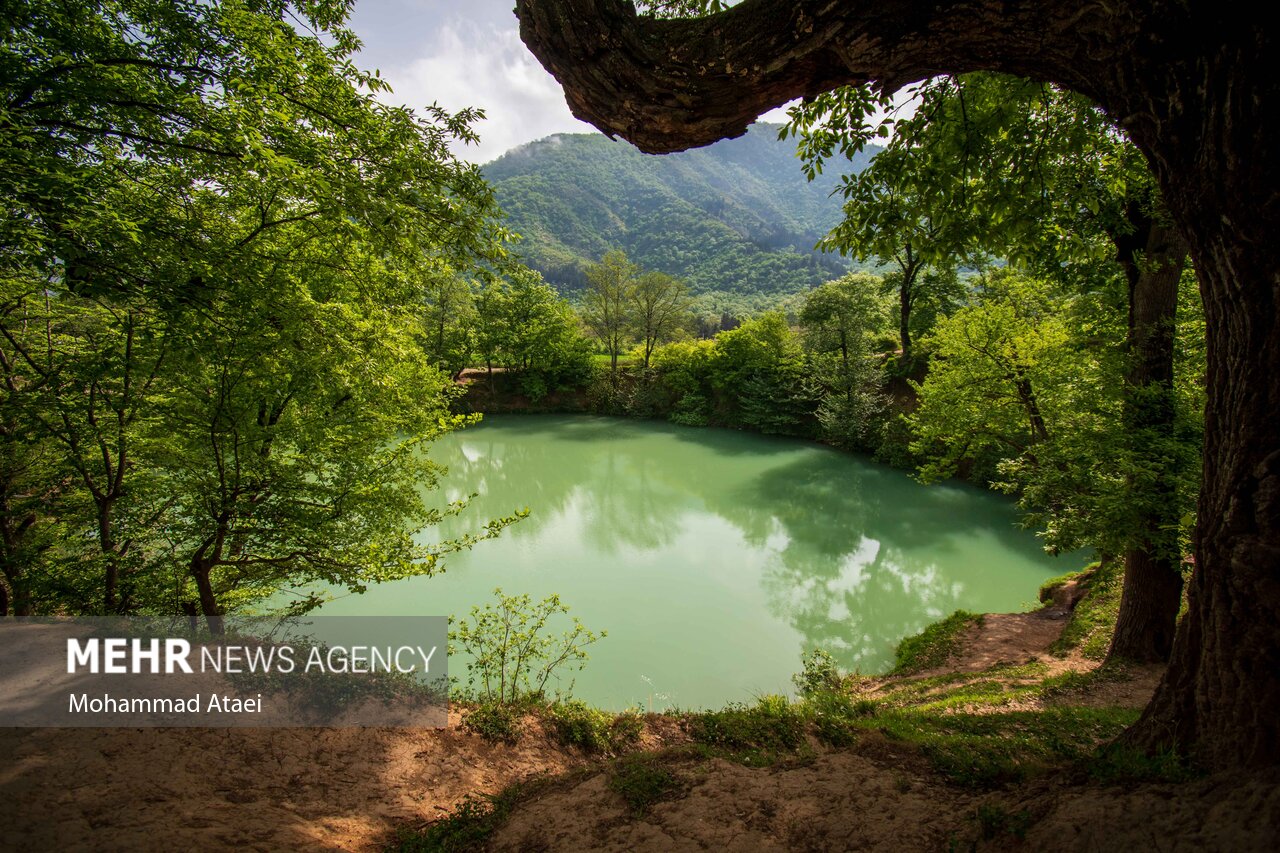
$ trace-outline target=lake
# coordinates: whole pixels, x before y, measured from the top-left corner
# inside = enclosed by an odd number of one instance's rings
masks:
[[[768,693],[793,692],[790,680],[806,651],[817,646],[831,652],[843,668],[874,674],[891,666],[897,641],[959,608],[984,613],[1032,608],[1039,583],[1082,562],[1046,556],[1034,534],[1018,528],[1016,507],[1003,497],[966,484],[920,485],[903,472],[806,441],[593,416],[489,416],[482,425],[448,436],[433,446],[430,455],[450,469],[436,501],[480,493],[463,515],[423,532],[434,541],[527,506],[532,514],[495,539],[448,558],[444,574],[385,584],[325,604],[323,614],[466,615],[472,606],[490,601],[494,587],[539,599],[556,592],[588,628],[609,634],[590,648],[590,662],[576,677],[572,694],[607,709],[716,707]],[[450,673],[465,676],[463,660],[450,659]]]

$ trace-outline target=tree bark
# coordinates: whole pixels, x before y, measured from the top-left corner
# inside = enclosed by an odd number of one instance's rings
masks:
[[[1128,42],[1143,40],[1144,16],[1126,14],[1127,8],[1056,0],[984,1],[924,5],[914,0],[868,0],[836,3],[824,0],[746,0],[726,11],[706,18],[663,20],[639,17],[628,0],[516,0],[522,41],[562,85],[572,114],[613,136],[618,134],[648,153],[667,153],[742,135],[756,117],[797,97],[813,96],[841,85],[873,81],[890,91],[935,75],[976,70],[993,70],[1050,80],[1095,96],[1101,82],[1111,78]]]
[[[1126,737],[1145,748],[1176,746],[1215,768],[1280,763],[1280,729],[1273,716],[1280,703],[1280,416],[1280,246],[1273,236],[1280,231],[1280,77],[1273,68],[1280,40],[1276,25],[1230,4],[1200,0],[1118,0],[1114,3],[1010,0],[926,4],[905,0],[801,0],[747,0],[723,13],[695,20],[661,21],[641,18],[622,0],[516,0],[522,39],[565,88],[570,109],[577,116],[650,152],[674,151],[742,134],[755,117],[794,98],[815,95],[840,85],[874,80],[887,91],[938,74],[987,70],[1053,82],[1091,97],[1128,132],[1153,167],[1167,204],[1192,254],[1200,280],[1208,327],[1208,394],[1204,478],[1198,509],[1196,567],[1191,583],[1189,611],[1178,630],[1168,671],[1143,717]]]
[[[911,283],[904,277],[899,296],[899,310],[900,340],[902,351],[902,361],[904,365],[908,364],[911,358],[910,318],[912,305]]]
[[[22,553],[28,532],[36,522],[35,513],[29,513],[21,517],[14,517],[7,495],[0,498],[0,616],[8,616],[11,605],[15,618],[23,619],[31,615],[30,592],[27,585],[27,572]]]
[[[1171,654],[1182,590],[1181,558],[1175,537],[1179,521],[1176,497],[1178,473],[1168,461],[1161,465],[1162,443],[1172,438],[1177,414],[1173,391],[1178,289],[1187,247],[1171,224],[1155,221],[1136,210],[1127,218],[1136,225],[1134,233],[1118,240],[1119,257],[1129,283],[1129,313],[1127,339],[1129,363],[1125,383],[1124,420],[1133,458],[1154,463],[1158,473],[1149,493],[1133,495],[1140,509],[1136,543],[1126,550],[1124,583],[1115,631],[1108,659],[1147,662],[1165,662]]]
[[[100,549],[106,560],[104,583],[104,613],[111,614],[117,610],[117,593],[119,574],[118,557],[111,527],[111,514],[114,501],[107,497],[96,498],[98,512],[98,528]]]
[[[212,566],[210,561],[197,557],[191,563],[191,573],[197,588],[200,604],[201,612],[205,619],[209,631],[212,636],[222,636],[226,632],[222,610],[217,601],[215,592],[212,586],[211,577]]]

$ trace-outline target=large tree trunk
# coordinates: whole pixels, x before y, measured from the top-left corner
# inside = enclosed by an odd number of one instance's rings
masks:
[[[1280,728],[1274,717],[1280,702],[1280,322],[1280,252],[1274,235],[1280,231],[1277,107],[1277,80],[1268,52],[1224,51],[1205,64],[1199,87],[1205,102],[1186,104],[1186,112],[1148,141],[1168,202],[1189,240],[1200,279],[1208,330],[1208,397],[1203,482],[1197,514],[1196,567],[1190,584],[1188,613],[1179,626],[1168,671],[1143,717],[1126,738],[1146,747],[1177,746],[1212,766],[1280,763]],[[1170,137],[1184,147],[1167,144]]]
[[[1182,589],[1181,560],[1177,542],[1179,515],[1176,497],[1178,473],[1167,460],[1165,443],[1172,439],[1177,414],[1173,390],[1178,289],[1187,249],[1174,226],[1135,213],[1129,217],[1137,227],[1129,240],[1119,239],[1120,258],[1129,282],[1128,354],[1129,362],[1125,383],[1124,421],[1133,458],[1151,463],[1157,470],[1154,481],[1133,497],[1140,510],[1136,543],[1126,550],[1124,584],[1114,636],[1108,655],[1109,659],[1162,663],[1171,655]]]
[[[1206,0],[1118,0],[1109,4],[1042,0],[982,0],[930,5],[907,0],[750,0],[707,18],[669,22],[641,19],[621,0],[516,0],[523,41],[564,87],[573,114],[652,153],[678,150],[741,134],[755,117],[794,98],[821,93],[840,85],[875,80],[888,90],[934,75],[982,70],[1009,73],[1059,84],[1094,98],[1126,130],[1152,163],[1168,206],[1189,246],[1200,278],[1208,326],[1208,397],[1203,485],[1198,510],[1196,559],[1188,615],[1179,626],[1167,674],[1129,740],[1146,747],[1178,746],[1213,767],[1280,763],[1280,729],[1273,716],[1280,703],[1280,296],[1280,156],[1280,76],[1274,72],[1280,29],[1239,6]]]

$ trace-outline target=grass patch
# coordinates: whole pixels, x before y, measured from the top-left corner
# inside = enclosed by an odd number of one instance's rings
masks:
[[[1018,781],[1051,768],[1090,760],[1099,744],[1112,739],[1138,718],[1139,711],[1127,709],[1059,708],[1040,711],[981,714],[933,714],[916,711],[889,711],[856,723],[864,728],[875,729],[890,739],[915,744],[940,774],[958,784],[983,788]]]
[[[1027,832],[1033,821],[1031,813],[1026,810],[1011,812],[1000,804],[982,804],[976,810],[975,819],[979,826],[980,837],[984,841],[992,841],[1007,835],[1020,841],[1024,840]]]
[[[976,673],[949,673],[892,684],[880,696],[884,707],[934,712],[950,711],[978,705],[1001,706],[1023,699],[1045,695],[1043,684],[1056,685],[1073,677],[1071,673],[1053,678],[1045,678],[1050,668],[1039,661],[1023,664],[1009,664],[997,666]]]
[[[1106,744],[1093,754],[1082,766],[1091,778],[1105,784],[1134,784],[1146,782],[1184,782],[1203,775],[1183,757],[1172,751],[1164,751],[1153,755],[1122,744]]]
[[[686,729],[696,743],[712,748],[716,754],[749,766],[764,766],[774,763],[781,753],[794,753],[805,745],[806,719],[804,707],[793,704],[784,696],[764,696],[754,706],[732,705],[718,711],[708,711],[690,715],[685,720]]]
[[[528,798],[547,781],[539,781],[517,783],[492,796],[478,797],[468,795],[451,813],[423,829],[400,829],[393,843],[388,846],[387,853],[461,853],[481,849],[489,837],[506,821],[517,804]]]
[[[856,699],[845,691],[825,690],[811,694],[804,705],[818,739],[826,745],[837,748],[849,747],[855,743],[860,729],[857,723],[860,719],[876,714],[878,704],[870,699]]]
[[[952,710],[977,705],[997,706],[1009,704],[1017,700],[1040,694],[1037,684],[1014,684],[998,679],[985,678],[968,682],[954,689],[923,697],[911,705],[916,710],[922,712],[936,712]]]
[[[646,813],[652,804],[669,797],[684,787],[680,779],[670,767],[666,765],[658,755],[646,753],[627,756],[615,762],[610,770],[608,784],[609,788],[625,800],[633,815],[639,817]]]
[[[895,675],[907,675],[943,665],[958,649],[960,636],[968,626],[982,624],[982,615],[959,610],[944,619],[928,626],[918,634],[904,639],[899,644],[895,653],[896,663],[890,674]]]
[[[1039,587],[1038,594],[1038,600],[1043,603],[1049,603],[1054,593],[1068,582],[1078,579],[1093,569],[1098,564],[1094,563],[1082,570],[1068,572],[1048,580]]]
[[[1077,649],[1084,657],[1094,660],[1104,659],[1109,648],[1117,619],[1123,585],[1123,565],[1117,559],[1092,565],[1084,571],[1093,573],[1082,581],[1086,592],[1073,610],[1060,638],[1049,648],[1052,653],[1064,656]]]
[[[544,717],[554,735],[564,744],[578,746],[589,752],[608,754],[617,754],[638,743],[643,729],[643,722],[637,713],[627,713],[616,715],[593,708],[578,700],[570,700],[553,704],[546,709]]]
[[[1043,680],[1040,684],[1040,695],[1045,698],[1081,693],[1101,683],[1124,680],[1126,676],[1126,666],[1118,663],[1107,663],[1095,669],[1083,672],[1069,671]]]
[[[619,368],[634,366],[640,363],[640,359],[633,355],[629,354],[619,354],[617,362]],[[610,367],[612,362],[612,355],[595,353],[591,357],[593,364],[599,366]]]
[[[519,722],[522,712],[512,705],[493,703],[486,703],[475,707],[464,716],[462,723],[465,728],[491,742],[513,745],[519,741]]]

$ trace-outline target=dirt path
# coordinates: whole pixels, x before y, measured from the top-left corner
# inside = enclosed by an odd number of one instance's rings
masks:
[[[1049,648],[1061,635],[1069,615],[1066,611],[1053,609],[1022,613],[985,614],[980,625],[970,626],[960,640],[961,651],[943,666],[918,674],[924,676],[955,672],[978,672],[1000,664],[1020,664],[1032,662],[1062,662],[1049,654]]]

